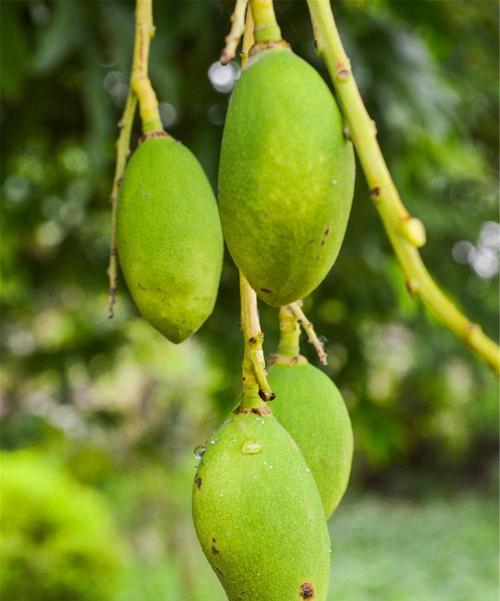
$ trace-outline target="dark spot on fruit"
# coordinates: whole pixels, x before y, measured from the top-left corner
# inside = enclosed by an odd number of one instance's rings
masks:
[[[215,567],[215,571],[222,576],[225,574],[217,567]]]
[[[216,543],[216,538],[214,537],[212,537],[212,543]]]
[[[324,235],[325,237],[328,236],[331,232],[331,227],[329,226],[327,226],[324,231]]]
[[[196,476],[195,483],[197,487],[199,491],[200,490],[202,485],[202,479],[199,475],[197,478]]]
[[[322,240],[320,244],[322,245],[320,246],[324,246],[325,244],[325,240]]]
[[[146,287],[140,283],[137,284],[137,285],[139,289],[144,290],[146,290]]]
[[[266,288],[261,288],[261,291],[265,293],[269,293],[269,295],[272,291]]]
[[[259,393],[258,391],[259,396],[263,401],[267,401],[267,397],[265,392],[261,389],[259,389]]]
[[[370,190],[370,196],[373,198],[377,198],[380,194],[380,187],[378,186],[376,186]]]
[[[300,589],[300,597],[303,599],[314,599],[314,588],[312,583],[307,581],[303,583],[302,582]]]
[[[255,344],[257,343],[257,339],[254,337],[250,337],[249,339],[249,343],[251,344]]]
[[[211,550],[214,555],[218,555],[220,552],[213,544],[211,547]]]
[[[319,260],[320,259],[320,255],[317,255],[315,258],[315,260]]]

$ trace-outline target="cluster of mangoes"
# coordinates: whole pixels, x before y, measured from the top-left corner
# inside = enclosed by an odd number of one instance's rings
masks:
[[[221,270],[224,237],[234,261],[261,299],[275,308],[301,299],[315,289],[332,267],[344,236],[351,205],[354,183],[354,157],[351,143],[344,139],[341,117],[333,97],[320,75],[287,47],[269,45],[254,53],[234,88],[224,129],[219,172],[219,210],[201,166],[186,148],[162,132],[149,137],[139,146],[128,164],[118,206],[117,235],[120,262],[131,292],[142,315],[171,341],[178,343],[198,329],[213,309]],[[212,436],[198,466],[193,489],[193,518],[200,543],[231,601],[291,601],[303,599],[325,601],[330,574],[330,543],[325,519],[337,506],[347,486],[352,456],[352,433],[348,413],[338,390],[328,377],[301,357],[279,357],[270,369],[269,382],[277,398],[271,403],[241,404]]]

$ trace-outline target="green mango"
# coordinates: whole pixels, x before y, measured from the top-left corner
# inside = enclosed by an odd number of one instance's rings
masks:
[[[196,531],[203,550],[222,584],[230,601],[324,601],[327,595],[330,567],[330,543],[318,490],[308,467],[293,440],[271,414],[259,415],[245,410],[228,419],[213,436],[198,467],[193,488],[193,515]]]
[[[276,363],[270,367],[268,381],[276,397],[272,403],[273,414],[296,442],[312,472],[322,499],[325,514],[327,519],[338,505],[347,487],[351,469],[353,449],[353,437],[351,424],[348,412],[339,390],[328,376],[315,366],[306,362],[295,364]]]
[[[117,208],[117,245],[120,262],[128,287],[141,314],[157,329],[175,344],[181,342],[199,328],[211,313],[215,303],[222,267],[223,245],[222,233],[216,202],[210,185],[198,161],[187,148],[169,136],[148,139],[138,146],[127,166]]]
[[[223,231],[231,255],[261,299],[272,306],[278,307],[305,297],[319,285],[331,268],[339,252],[346,228],[353,197],[355,165],[352,144],[344,139],[341,116],[331,92],[321,77],[311,66],[288,49],[262,50],[251,59],[236,85],[230,101],[223,134],[219,175],[219,201]]]

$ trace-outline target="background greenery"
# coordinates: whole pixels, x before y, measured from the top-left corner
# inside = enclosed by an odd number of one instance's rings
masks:
[[[195,462],[191,449],[203,442],[238,397],[241,344],[239,331],[237,272],[227,256],[216,310],[197,336],[176,347],[140,319],[123,284],[120,289],[114,320],[107,320],[107,262],[110,221],[109,205],[116,127],[127,90],[133,39],[133,3],[121,0],[3,0],[1,16],[2,327],[1,399],[3,460],[2,479],[3,513],[0,593],[13,600],[217,601],[224,598],[196,543],[190,520],[190,488]],[[359,171],[354,207],[344,248],[330,276],[306,303],[306,310],[328,342],[329,373],[342,390],[353,421],[356,449],[352,482],[347,498],[330,522],[335,551],[330,601],[493,600],[496,589],[495,553],[498,393],[496,378],[409,296]],[[422,253],[428,265],[456,302],[493,337],[498,337],[498,58],[499,54],[498,5],[492,1],[426,1],[354,0],[334,3],[340,29],[390,168],[410,211],[426,223],[429,241]],[[217,59],[228,28],[232,4],[216,0],[155,2],[156,36],[153,43],[151,71],[166,127],[195,152],[216,187],[218,151],[229,94],[216,91],[206,72]],[[305,2],[277,0],[277,14],[285,36],[297,52],[326,74],[315,53]],[[277,312],[262,306],[267,353],[276,347]],[[102,547],[113,549],[112,560]]]

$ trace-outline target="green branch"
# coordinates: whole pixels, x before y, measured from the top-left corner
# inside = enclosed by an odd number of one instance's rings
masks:
[[[479,325],[473,323],[457,309],[453,303],[441,292],[426,269],[418,250],[425,242],[425,229],[419,220],[410,216],[402,202],[388,169],[377,141],[375,124],[368,115],[351,70],[349,59],[345,53],[333,16],[329,0],[307,0],[315,34],[318,52],[325,61],[349,127],[350,133],[371,192],[371,196],[377,208],[388,236],[406,279],[408,288],[412,296],[420,298],[434,316],[498,373],[500,373],[500,350],[497,344],[485,335]]]

